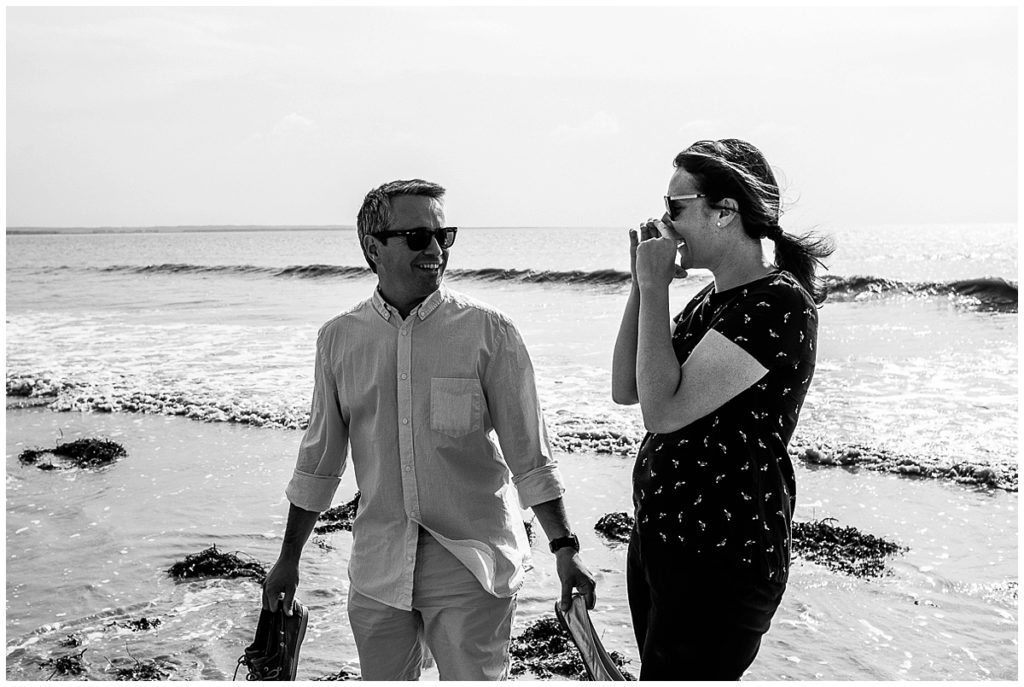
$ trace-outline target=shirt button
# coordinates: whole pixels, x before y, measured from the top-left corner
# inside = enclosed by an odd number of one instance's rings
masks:
[[[409,419],[407,418],[403,418],[402,421],[403,425],[408,425],[409,421]]]
[[[406,472],[410,472],[412,470],[412,466],[410,465],[406,465],[404,469],[405,469]]]
[[[406,373],[402,373],[400,377],[403,380],[407,379],[408,375]]]
[[[407,336],[408,334],[408,330],[402,330],[402,332],[401,332],[403,336]]]

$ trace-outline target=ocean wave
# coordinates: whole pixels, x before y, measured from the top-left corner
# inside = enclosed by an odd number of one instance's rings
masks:
[[[1018,312],[1018,283],[997,277],[984,277],[945,281],[929,281],[921,282],[886,278],[867,275],[841,276],[825,275],[823,279],[832,301],[843,302],[908,295],[926,297],[947,296],[979,309],[1006,312]],[[372,275],[368,267],[317,264],[282,267],[247,265],[206,265],[167,263],[150,265],[118,265],[94,269],[110,273],[156,274],[184,275],[193,274],[229,274],[292,278],[360,278]],[[469,269],[454,268],[447,271],[450,278],[496,282],[514,282],[559,285],[625,285],[631,280],[628,272],[613,269],[561,271],[490,267]],[[49,270],[76,269],[71,267],[57,267]]]
[[[883,297],[899,295],[928,296],[946,296],[964,300],[981,309],[1003,312],[1018,312],[1018,284],[1001,278],[989,277],[938,282],[933,281],[919,282],[889,279],[871,276],[840,277],[827,275],[823,279],[828,289],[829,299],[835,301],[866,300],[875,297]]]
[[[632,276],[627,272],[610,269],[587,271],[574,270],[568,271],[534,270],[493,268],[481,269],[454,269],[448,272],[454,278],[474,279],[488,281],[514,281],[530,283],[551,284],[616,285],[629,283]]]
[[[169,274],[174,275],[197,274],[222,274],[259,275],[273,277],[311,278],[357,278],[371,275],[369,267],[328,265],[322,264],[288,266],[284,268],[249,265],[204,265],[168,263],[162,264],[138,266],[128,265],[117,265],[98,269],[104,272],[143,274]],[[611,269],[588,271],[578,270],[562,271],[501,268],[459,269],[453,268],[445,272],[449,277],[459,279],[471,279],[485,281],[515,281],[527,283],[558,284],[612,285],[629,283],[630,273]],[[57,270],[72,268],[62,267]]]
[[[353,266],[340,266],[319,264],[290,266],[285,268],[250,265],[202,265],[175,263],[138,266],[121,265],[99,268],[101,272],[116,273],[187,275],[190,274],[203,274],[256,275],[274,277],[314,278],[333,277],[347,278],[362,277],[370,274],[369,268]]]
[[[308,425],[309,414],[305,405],[293,405],[250,399],[236,399],[182,390],[147,390],[107,386],[102,390],[78,381],[9,370],[6,378],[7,408],[43,405],[60,412],[129,412],[180,416],[203,422],[229,422],[259,427],[304,430]],[[839,443],[826,436],[801,435],[794,438],[790,446],[790,453],[794,459],[809,465],[867,469],[912,477],[941,479],[1014,491],[1018,490],[1018,470],[1015,456],[995,461],[955,455],[911,455],[875,445]],[[591,453],[634,456],[644,435],[640,429],[592,418],[556,415],[549,423],[549,438],[554,449],[567,453]]]

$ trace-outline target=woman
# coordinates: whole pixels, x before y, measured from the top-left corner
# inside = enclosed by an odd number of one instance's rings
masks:
[[[779,225],[779,190],[774,176],[760,150],[741,140],[696,142],[675,158],[663,219],[630,231],[633,282],[615,347],[613,366],[613,399],[619,404],[640,404],[646,431],[633,472],[635,523],[628,551],[627,580],[631,614],[641,656],[641,679],[738,679],[753,661],[784,591],[788,575],[795,490],[793,468],[786,449],[814,371],[818,305],[825,295],[814,275],[815,265],[833,251],[827,240],[787,235]],[[674,276],[676,253],[682,268],[708,268],[714,277],[669,324],[669,285]],[[774,242],[774,265],[765,259],[761,238]]]

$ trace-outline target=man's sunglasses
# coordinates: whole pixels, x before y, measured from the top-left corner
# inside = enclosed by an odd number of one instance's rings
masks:
[[[448,249],[455,241],[458,227],[444,227],[436,229],[420,228],[401,230],[395,230],[378,232],[371,235],[385,243],[387,238],[394,236],[404,236],[409,249],[416,251],[424,250],[429,246],[431,239],[435,237],[441,249]]]
[[[672,201],[693,200],[699,198],[708,197],[703,193],[694,193],[692,194],[670,196],[664,196],[664,200],[667,213],[671,219],[675,218],[676,214],[678,214],[678,210],[674,211],[672,207]]]

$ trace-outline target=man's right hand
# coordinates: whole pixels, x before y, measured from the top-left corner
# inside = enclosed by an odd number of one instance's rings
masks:
[[[263,584],[262,607],[276,613],[279,604],[284,603],[285,615],[292,615],[293,601],[299,580],[298,569],[298,561],[279,559],[269,572]]]
[[[290,616],[296,590],[299,580],[298,568],[302,549],[311,532],[313,531],[320,512],[304,510],[290,503],[285,534],[279,558],[268,574],[263,586],[262,608],[276,611],[280,602],[285,604],[286,614]]]

